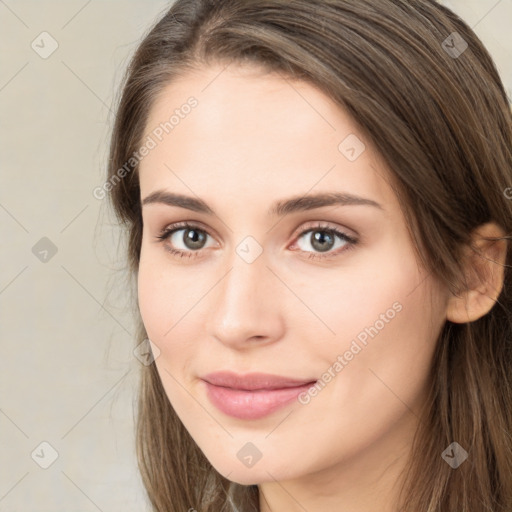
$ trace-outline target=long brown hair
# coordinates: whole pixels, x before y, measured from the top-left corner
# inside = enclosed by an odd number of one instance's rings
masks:
[[[512,169],[512,118],[507,97],[493,60],[473,31],[456,14],[430,0],[177,0],[140,43],[126,73],[112,137],[109,162],[110,200],[128,235],[128,269],[132,277],[137,272],[141,245],[142,223],[137,161],[129,158],[139,149],[154,97],[179,74],[213,63],[250,63],[281,76],[302,79],[316,86],[349,113],[389,166],[420,260],[430,272],[456,294],[464,280],[461,254],[475,228],[491,220],[504,229],[508,243],[512,229]],[[512,252],[507,250],[503,289],[490,312],[474,322],[462,324],[446,322],[437,341],[428,398],[414,442],[402,489],[403,509],[409,512],[512,512]],[[258,487],[231,483],[212,467],[179,420],[164,392],[155,364],[142,368],[137,425],[137,451],[144,484],[155,511],[259,511]],[[469,452],[470,458],[455,471],[441,457],[442,451],[455,440]],[[138,343],[147,336],[139,316]]]

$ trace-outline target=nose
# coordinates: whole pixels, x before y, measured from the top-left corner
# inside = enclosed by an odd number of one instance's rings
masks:
[[[282,315],[283,297],[280,288],[285,288],[267,266],[267,261],[262,253],[252,264],[245,261],[235,253],[231,259],[227,272],[212,292],[211,306],[207,326],[208,334],[224,344],[237,349],[251,348],[254,344],[269,344],[282,338],[284,330],[284,320]]]

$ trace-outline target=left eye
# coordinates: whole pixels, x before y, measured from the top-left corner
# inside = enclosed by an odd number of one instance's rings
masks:
[[[315,252],[325,253],[334,249],[338,249],[351,244],[355,243],[355,240],[347,235],[333,228],[315,228],[306,230],[302,233],[297,240],[297,244],[302,251],[307,252],[311,252],[307,246],[313,247]]]

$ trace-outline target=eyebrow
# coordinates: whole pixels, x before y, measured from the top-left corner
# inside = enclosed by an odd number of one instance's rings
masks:
[[[293,197],[275,202],[268,211],[268,216],[284,216],[296,212],[305,211],[328,206],[339,206],[356,205],[371,206],[379,209],[384,210],[381,204],[373,200],[347,193],[318,193],[314,194]],[[142,206],[158,203],[170,206],[175,206],[206,214],[212,215],[216,213],[201,199],[174,193],[163,190],[157,190],[142,200]]]

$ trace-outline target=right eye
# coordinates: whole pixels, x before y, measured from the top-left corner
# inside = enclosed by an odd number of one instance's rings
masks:
[[[156,238],[160,241],[164,243],[165,249],[176,256],[185,257],[195,257],[199,255],[201,250],[205,247],[205,243],[210,236],[205,230],[194,224],[184,222],[180,222],[166,227]]]

